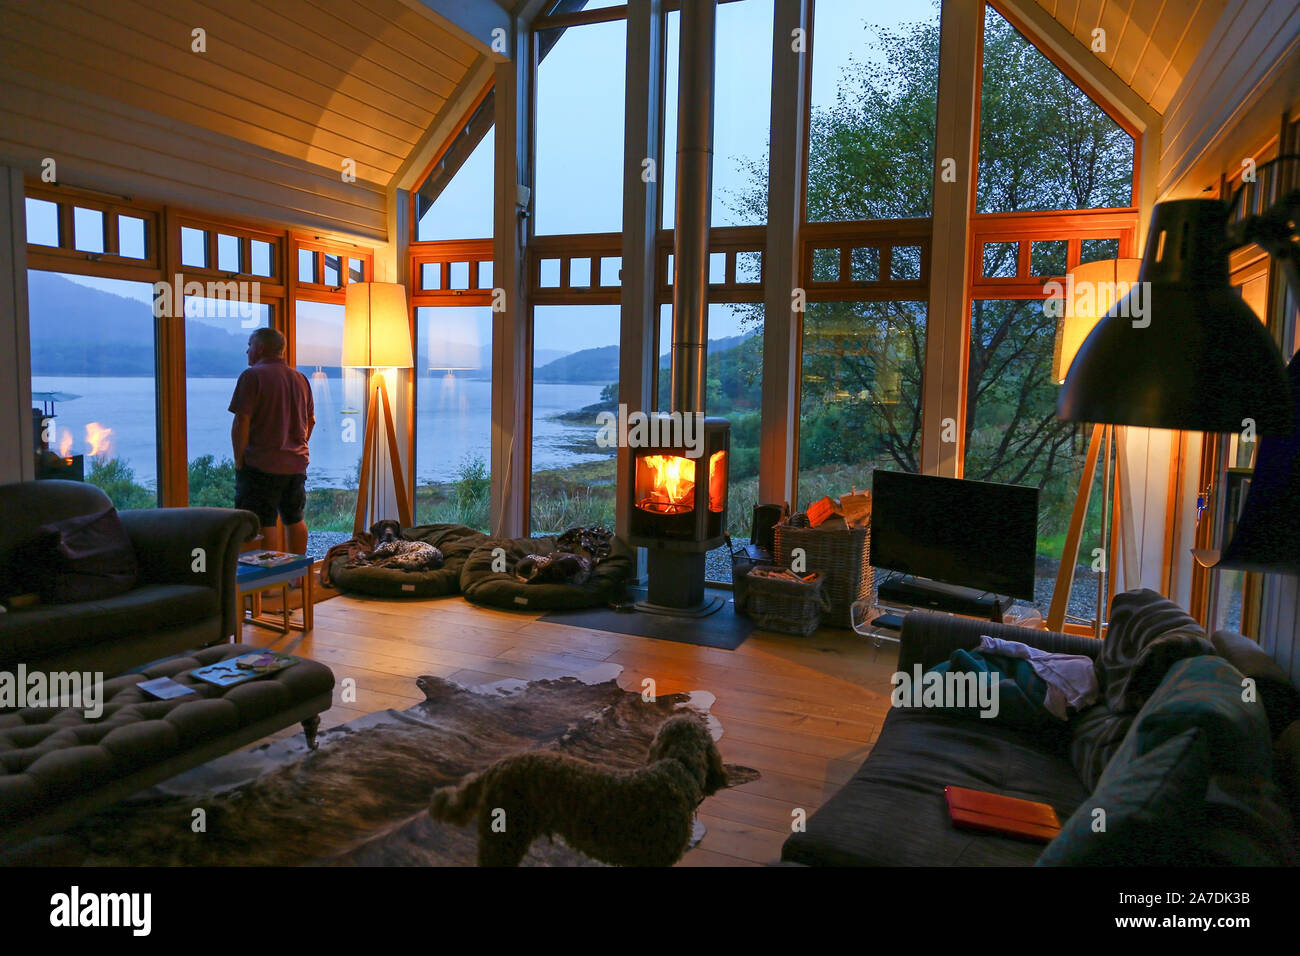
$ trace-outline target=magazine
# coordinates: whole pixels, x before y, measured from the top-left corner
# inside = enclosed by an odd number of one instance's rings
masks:
[[[239,555],[238,562],[243,565],[261,568],[273,568],[288,564],[303,559],[303,555],[274,551],[249,551]]]
[[[267,651],[240,656],[190,671],[192,676],[220,687],[230,687],[284,669],[298,662],[298,658],[272,651]]]
[[[137,687],[143,692],[156,699],[167,700],[186,695],[196,693],[192,688],[182,684],[168,677],[162,677],[138,683]]]

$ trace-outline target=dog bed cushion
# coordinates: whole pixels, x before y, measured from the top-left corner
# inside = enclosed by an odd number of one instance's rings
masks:
[[[490,538],[480,544],[465,563],[461,575],[460,588],[466,599],[476,603],[511,610],[548,610],[602,607],[620,595],[634,571],[634,552],[617,539],[613,539],[609,556],[594,569],[589,580],[585,584],[525,583],[515,577],[516,564],[529,554],[548,555],[557,552],[556,536],[514,539]],[[505,571],[497,571],[492,568],[499,548],[504,549]]]
[[[472,552],[488,539],[486,534],[463,525],[449,524],[432,524],[404,529],[401,536],[406,540],[423,541],[438,548],[443,553],[444,563],[440,568],[423,571],[408,571],[391,568],[359,566],[347,567],[347,559],[342,556],[336,557],[330,567],[331,584],[343,591],[382,597],[433,597],[453,595],[459,592],[462,569]]]

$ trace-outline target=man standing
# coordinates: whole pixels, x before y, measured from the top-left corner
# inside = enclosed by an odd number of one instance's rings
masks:
[[[273,328],[258,328],[249,336],[247,353],[249,368],[239,376],[228,410],[235,415],[231,433],[236,473],[235,507],[255,512],[261,524],[265,548],[303,554],[307,552],[308,531],[303,517],[306,500],[305,478],[309,460],[308,443],[315,423],[313,398],[307,377],[284,362],[285,338]],[[277,526],[277,514],[286,529],[288,541],[282,543]]]

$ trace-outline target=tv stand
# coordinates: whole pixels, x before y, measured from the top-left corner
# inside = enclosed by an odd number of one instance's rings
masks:
[[[878,587],[878,600],[885,603],[953,613],[1002,623],[1005,612],[1014,604],[1012,598],[908,575],[898,575],[881,582]]]

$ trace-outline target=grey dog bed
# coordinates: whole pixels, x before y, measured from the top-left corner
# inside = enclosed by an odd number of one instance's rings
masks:
[[[332,585],[343,591],[382,597],[435,597],[459,594],[462,569],[473,551],[488,539],[486,534],[466,526],[453,524],[432,524],[404,529],[401,535],[404,539],[429,543],[441,551],[444,558],[444,565],[437,569],[422,571],[407,571],[398,569],[362,566],[348,567],[345,556],[336,557],[329,568]]]
[[[515,578],[515,566],[528,554],[550,555],[557,551],[556,537],[547,536],[534,538],[488,538],[475,549],[463,566],[460,584],[462,594],[471,602],[509,610],[551,610],[602,607],[621,595],[634,570],[633,552],[615,537],[611,543],[611,554],[595,568],[590,579],[585,584],[527,583]],[[497,548],[504,549],[505,571],[494,571],[493,565]]]

